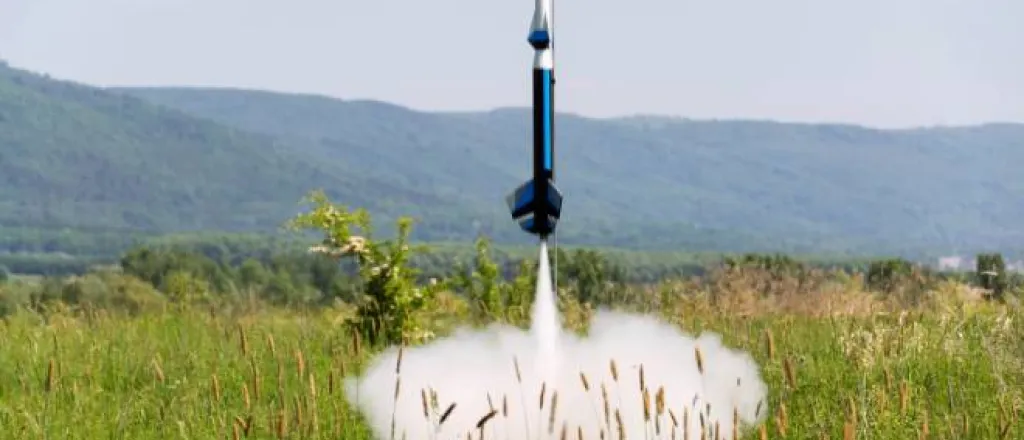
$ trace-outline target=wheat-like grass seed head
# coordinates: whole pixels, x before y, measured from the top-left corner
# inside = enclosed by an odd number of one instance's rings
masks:
[[[476,424],[476,428],[482,430],[486,423],[494,417],[497,413],[497,411],[492,409],[487,414],[480,418]]]
[[[455,408],[456,406],[455,402],[452,402],[447,408],[439,420],[438,426],[442,424],[448,419]]]
[[[558,393],[556,389],[552,394],[551,398],[549,416],[549,433],[553,433],[554,426],[557,409],[558,399]]]

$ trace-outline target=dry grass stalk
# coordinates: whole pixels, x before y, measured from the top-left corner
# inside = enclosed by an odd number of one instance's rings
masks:
[[[683,432],[684,440],[690,440],[690,413],[688,407],[684,407],[683,412]]]
[[[856,436],[855,422],[851,420],[847,420],[844,425],[843,438],[845,440],[854,440]]]
[[[555,420],[557,409],[558,397],[558,393],[556,389],[552,394],[551,398],[549,416],[549,434],[553,433]]]
[[[243,382],[242,385],[242,389],[243,401],[246,411],[251,411],[251,402],[249,388],[247,384]]]
[[[317,396],[317,389],[314,374],[313,372],[310,372],[308,376],[309,390],[309,395],[312,400],[315,401]]]
[[[244,358],[249,356],[249,346],[248,339],[243,326],[240,323],[237,327],[239,342],[240,349]]]
[[[586,392],[589,392],[590,388],[589,383],[585,374],[581,371],[580,370],[579,374],[582,386]]]
[[[55,361],[51,358],[48,363],[47,369],[46,380],[44,386],[45,392],[50,393],[54,388],[56,376],[55,367]]]
[[[775,344],[773,335],[770,329],[766,328],[764,331],[765,335],[765,340],[767,355],[770,361],[775,359]]]
[[[907,383],[905,380],[900,382],[899,389],[900,411],[901,415],[906,414],[907,409],[908,405],[909,395],[909,388]]]
[[[476,424],[476,428],[482,430],[486,423],[492,419],[497,413],[497,411],[492,409],[487,414],[480,418]],[[483,434],[481,431],[481,435]]]
[[[260,391],[262,382],[257,365],[254,358],[250,358],[250,370],[252,378],[252,386],[253,396],[254,400],[259,401],[260,399]]]
[[[447,408],[439,420],[438,424],[439,426],[443,424],[449,418],[456,406],[456,405],[453,401]]]
[[[999,439],[1009,439],[1010,429],[1013,425],[1013,421],[1005,421],[1004,423],[1002,416],[1000,416],[1000,420],[999,424],[1000,426]]]
[[[248,437],[249,425],[252,419],[246,420],[241,417],[236,415],[233,420],[233,425],[237,426],[244,431],[246,436]]]
[[[422,412],[425,419],[429,420],[430,416],[429,415],[429,408],[426,390],[421,388],[421,400]]]
[[[155,378],[158,383],[163,384],[165,380],[164,372],[157,359],[154,358],[151,362],[151,366],[153,367],[154,373]]]
[[[783,429],[788,429],[788,414],[786,406],[784,402],[780,402],[779,407],[779,419]]]
[[[739,439],[739,418],[738,407],[734,407],[732,422],[732,439]]]
[[[280,399],[280,403],[282,406],[286,405],[286,400],[284,384],[285,386],[284,366],[282,361],[278,360],[277,365],[277,379],[278,395]]]
[[[287,433],[286,417],[286,413],[284,409],[278,410],[275,426],[275,431],[278,439],[284,439]]]
[[[624,424],[619,409],[615,409],[615,416],[617,427],[617,431],[619,440],[625,440],[626,438]]]
[[[796,375],[795,368],[792,361],[791,357],[787,357],[784,361],[784,373],[787,384],[791,389],[796,389]]]
[[[275,341],[273,336],[271,333],[267,333],[266,337],[266,341],[269,349],[270,349],[272,356],[276,358],[277,357],[277,353]]]
[[[656,415],[660,416],[664,415],[665,411],[665,394],[664,387],[661,385],[656,393],[655,399]]]
[[[876,391],[876,398],[878,410],[880,412],[885,412],[888,406],[888,396],[885,389],[879,387]]]
[[[215,373],[211,375],[211,393],[214,402],[221,402],[221,390],[218,377]]]
[[[642,396],[643,414],[645,423],[650,421],[651,416],[650,405],[650,396],[648,391],[646,388],[642,390]]]
[[[763,424],[759,426],[759,436],[760,440],[768,440],[767,430],[766,425]]]
[[[699,373],[702,375],[704,374],[704,369],[703,358],[702,353],[698,345],[695,349],[695,358]]]
[[[611,421],[610,404],[609,398],[606,386],[602,381],[601,388],[603,407],[603,413],[605,420],[605,424],[606,428],[610,431],[611,429],[610,425]]]
[[[305,374],[305,361],[303,353],[301,350],[297,349],[295,352],[297,376],[300,380],[304,378]]]
[[[539,409],[543,410],[546,392],[546,382],[542,382],[542,387],[540,391],[539,398]]]
[[[618,371],[616,363],[614,359],[610,359],[610,371],[615,382],[618,382]]]

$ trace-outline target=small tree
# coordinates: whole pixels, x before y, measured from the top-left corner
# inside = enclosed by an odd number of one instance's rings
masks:
[[[457,267],[455,285],[464,290],[475,323],[488,323],[496,319],[503,319],[505,315],[505,307],[502,301],[501,291],[503,284],[498,264],[494,262],[490,254],[489,240],[482,236],[477,239],[475,246],[476,253],[474,266],[471,270],[460,263]]]
[[[976,261],[976,274],[980,286],[990,292],[992,298],[997,299],[1002,298],[1008,284],[1008,279],[1006,273],[1005,263],[1000,253],[977,254]]]
[[[898,285],[908,279],[913,272],[913,266],[909,261],[899,258],[892,258],[888,259],[877,260],[870,263],[867,274],[867,283],[870,289],[887,293],[892,293]]]
[[[558,249],[560,265],[561,279],[573,285],[579,302],[584,304],[608,306],[612,304],[615,299],[617,287],[623,284],[623,272],[619,266],[611,261],[604,255],[594,250],[578,249],[571,254],[565,253],[560,249]]]
[[[373,344],[397,344],[407,340],[417,339],[422,332],[415,323],[414,313],[423,308],[427,300],[442,288],[442,284],[433,284],[425,288],[418,287],[415,283],[417,272],[408,265],[412,253],[426,250],[422,247],[413,248],[408,243],[412,225],[411,218],[403,217],[397,221],[398,233],[395,240],[373,240],[370,215],[363,208],[351,211],[346,206],[333,204],[322,191],[315,191],[304,199],[313,205],[312,210],[297,216],[288,223],[291,228],[300,230],[311,229],[321,232],[324,238],[321,245],[312,247],[310,251],[323,253],[339,259],[348,257],[356,259],[361,284],[364,294],[357,306],[357,317],[354,323],[363,338]]]
[[[504,315],[505,321],[516,326],[524,327],[529,324],[531,307],[534,299],[537,281],[537,270],[539,262],[530,258],[526,258],[519,261],[515,275],[511,283],[504,284],[504,288],[506,301]]]

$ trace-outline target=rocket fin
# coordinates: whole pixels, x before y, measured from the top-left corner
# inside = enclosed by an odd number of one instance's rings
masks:
[[[512,216],[523,230],[535,234],[545,235],[553,231],[560,217],[563,196],[550,179],[547,183],[547,194],[538,195],[536,191],[536,181],[531,179],[520,186],[508,196],[506,200]]]

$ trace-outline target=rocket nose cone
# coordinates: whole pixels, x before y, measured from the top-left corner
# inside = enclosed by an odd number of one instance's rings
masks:
[[[531,24],[531,31],[542,30],[548,30],[550,26],[550,18],[549,7],[547,6],[547,2],[538,1],[537,5],[535,9]]]

